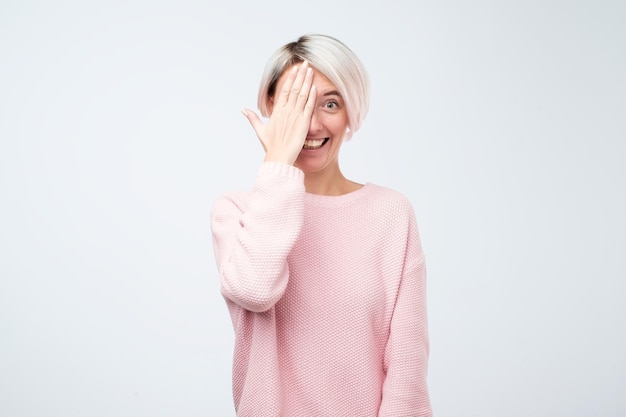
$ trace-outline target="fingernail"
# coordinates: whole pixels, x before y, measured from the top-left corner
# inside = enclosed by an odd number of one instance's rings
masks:
[[[246,109],[242,109],[241,111],[244,116],[247,117],[248,117],[248,111]]]

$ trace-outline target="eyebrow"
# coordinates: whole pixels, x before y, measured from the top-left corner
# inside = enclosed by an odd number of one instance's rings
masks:
[[[332,90],[323,94],[324,97],[328,96],[335,95],[341,98],[342,98],[341,94],[337,91],[336,90]]]

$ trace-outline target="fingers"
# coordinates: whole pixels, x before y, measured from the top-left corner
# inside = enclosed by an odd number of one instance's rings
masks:
[[[276,105],[281,106],[285,105],[289,99],[290,93],[298,71],[298,66],[294,65],[291,69],[286,80],[285,81],[282,87],[278,98],[276,101]]]
[[[294,65],[291,69],[282,87],[277,101],[277,105],[282,106],[289,104],[293,106],[299,105],[302,109],[308,98],[312,82],[313,72],[309,65],[308,60],[299,65]]]
[[[301,64],[292,66],[287,73],[281,76],[279,90],[271,110],[269,120],[265,122],[252,110],[247,109],[241,110],[255,131],[266,153],[266,160],[293,164],[300,153],[309,128],[316,101],[316,90],[313,84],[314,72],[313,68],[309,67],[309,63],[306,61]]]
[[[312,74],[312,69],[308,66],[308,62],[303,62],[298,71],[295,79],[292,85],[288,101],[290,103],[293,105],[300,105],[300,108],[303,107],[304,103],[307,99],[311,84]]]
[[[316,100],[316,88],[315,86],[311,86],[307,99],[307,100],[304,106],[304,112],[307,117],[310,117],[312,114],[314,109],[314,105]]]
[[[292,88],[293,95],[295,96],[295,102],[296,108],[304,108],[309,98],[312,86],[313,74],[312,68],[308,67],[304,76],[301,86],[298,91],[296,96],[294,89]]]

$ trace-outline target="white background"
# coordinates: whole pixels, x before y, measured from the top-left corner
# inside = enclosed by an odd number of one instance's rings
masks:
[[[256,105],[257,84],[268,56],[281,45],[311,31],[330,34],[346,42],[363,59],[372,80],[372,107],[363,127],[342,149],[342,166],[348,178],[389,186],[406,194],[414,204],[427,257],[432,351],[429,378],[434,412],[437,417],[626,416],[626,265],[626,120],[626,1],[474,1],[298,2],[275,0],[243,3],[222,1],[3,1],[0,6],[0,415],[8,417],[43,416],[233,416],[230,386],[232,327],[219,289],[210,238],[209,213],[212,202],[224,191],[250,188],[262,157],[262,149],[239,109]]]

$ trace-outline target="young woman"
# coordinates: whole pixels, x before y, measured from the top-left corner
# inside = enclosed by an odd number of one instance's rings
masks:
[[[234,403],[238,416],[269,416],[307,417],[432,416],[426,380],[428,344],[424,256],[411,203],[400,193],[371,183],[361,184],[346,179],[339,166],[338,156],[342,143],[357,131],[368,110],[369,88],[366,72],[356,55],[343,43],[326,35],[307,35],[282,47],[270,58],[263,75],[258,98],[260,113],[268,118],[266,124],[253,110],[244,110],[266,153],[250,192],[229,193],[216,200],[211,215],[214,248],[222,289],[235,331],[233,378]]]

